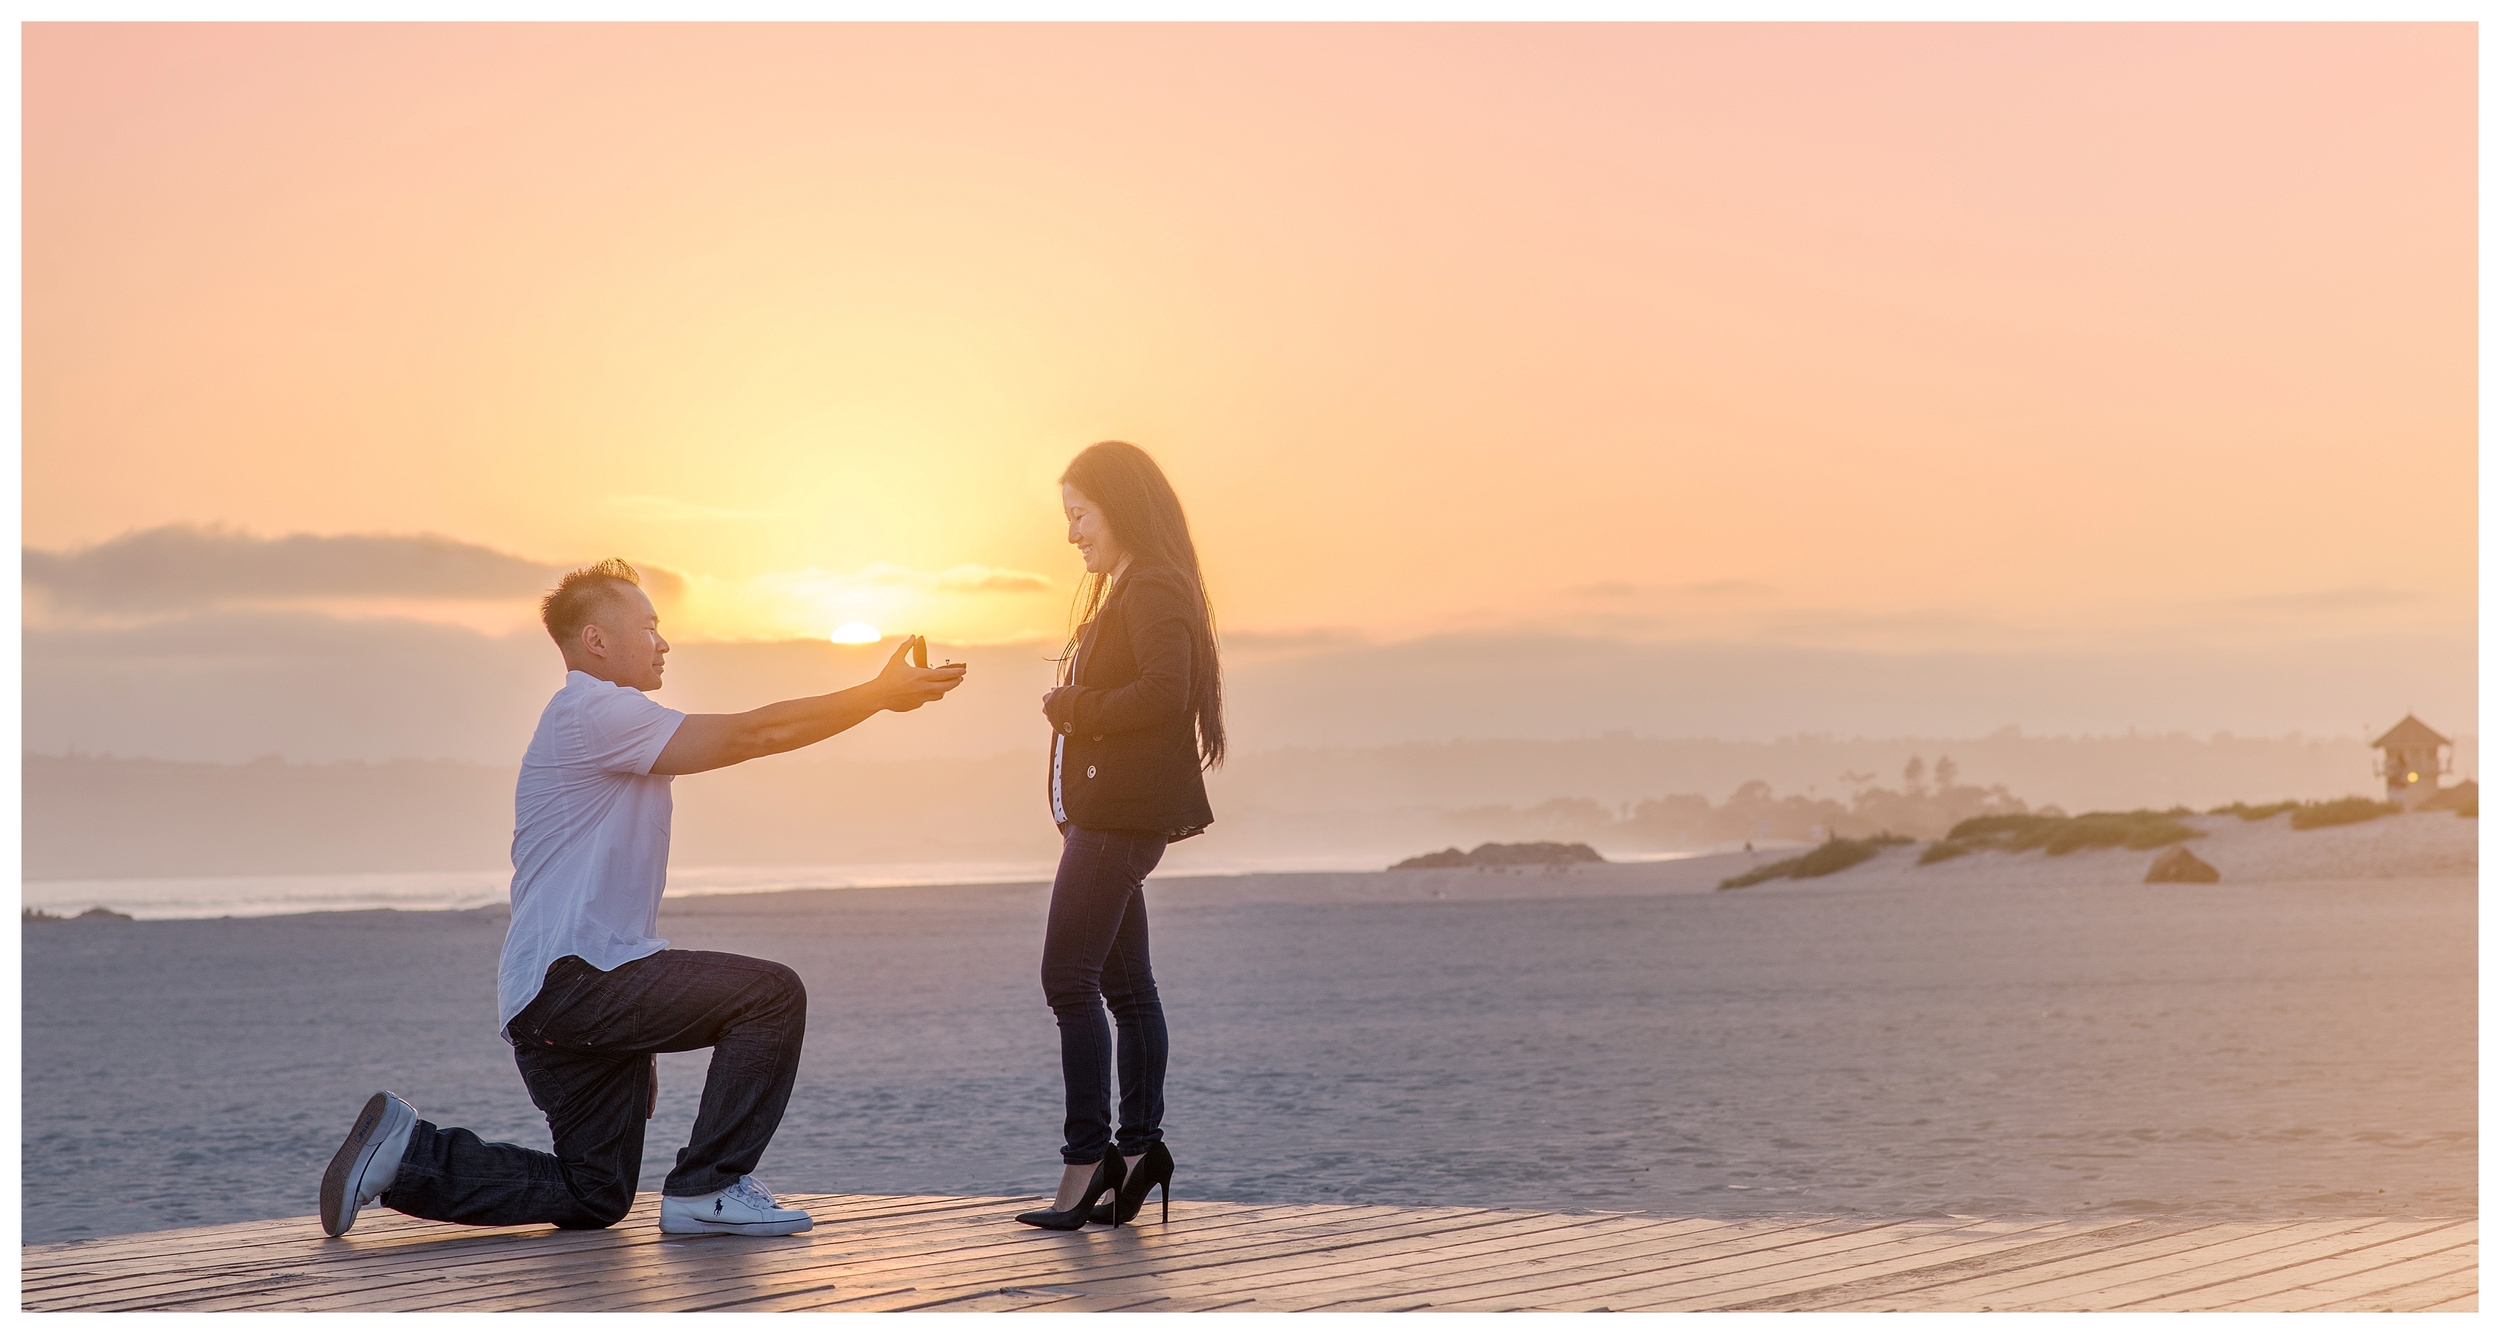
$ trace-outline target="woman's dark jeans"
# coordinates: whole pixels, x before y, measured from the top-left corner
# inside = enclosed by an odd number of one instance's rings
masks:
[[[1068,827],[1048,914],[1042,966],[1042,984],[1059,1026],[1066,1093],[1064,1164],[1098,1163],[1112,1145],[1111,1090],[1114,1050],[1105,1004],[1118,1025],[1117,1064],[1120,1090],[1118,1150],[1134,1156],[1160,1140],[1169,1036],[1148,956],[1148,926],[1142,884],[1162,857],[1167,838],[1161,833],[1092,830]]]
[[[547,1115],[555,1153],[484,1141],[472,1132],[418,1121],[383,1206],[422,1218],[486,1226],[550,1223],[563,1228],[604,1228],[623,1218],[632,1206],[639,1177],[655,1053],[711,1048],[713,1053],[689,1143],[663,1186],[666,1195],[708,1195],[752,1172],[783,1116],[799,1063],[806,1016],[806,994],[795,972],[782,964],[724,953],[664,950],[603,973],[573,955],[551,964],[539,995],[507,1026],[517,1064],[532,1100]]]

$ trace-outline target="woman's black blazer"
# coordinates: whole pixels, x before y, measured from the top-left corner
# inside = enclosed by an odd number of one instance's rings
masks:
[[[1134,567],[1116,581],[1111,594],[1081,633],[1072,682],[1051,694],[1047,716],[1065,740],[1060,766],[1061,801],[1071,823],[1088,829],[1154,831],[1185,838],[1212,822],[1197,751],[1194,711],[1196,672],[1207,668],[1196,660],[1205,603],[1190,578],[1169,566]]]

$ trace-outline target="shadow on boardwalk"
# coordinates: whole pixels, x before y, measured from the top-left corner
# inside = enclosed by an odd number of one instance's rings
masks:
[[[1049,1234],[1010,1221],[1031,1200],[975,1197],[829,1195],[784,1197],[816,1214],[815,1231],[792,1238],[666,1238],[656,1231],[657,1198],[646,1193],[626,1222],[605,1232],[458,1228],[371,1210],[347,1239],[328,1241],[309,1217],[130,1235],[24,1249],[23,1309],[50,1310],[1199,1310],[2476,1310],[2476,1219],[2362,1218],[2251,1223],[2137,1219],[1711,1219],[1340,1205],[1296,1206],[1177,1202],[1169,1222]]]

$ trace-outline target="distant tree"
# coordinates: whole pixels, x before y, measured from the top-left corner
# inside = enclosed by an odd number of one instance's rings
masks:
[[[1958,765],[1948,757],[1940,757],[1934,767],[1934,777],[1939,790],[1950,790],[1955,786],[1958,775]]]
[[[1906,788],[1913,791],[1920,789],[1923,785],[1926,774],[1926,766],[1922,757],[1914,755],[1905,766],[1903,772],[1903,780]]]

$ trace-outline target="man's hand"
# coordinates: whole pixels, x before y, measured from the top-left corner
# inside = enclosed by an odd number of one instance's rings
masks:
[[[872,685],[882,693],[884,708],[899,712],[907,712],[940,698],[961,682],[967,670],[965,664],[951,664],[928,668],[915,667],[907,660],[914,643],[926,644],[920,637],[912,636],[904,639]]]
[[[962,682],[967,669],[959,663],[933,668],[914,668],[905,658],[912,641],[908,638],[881,672],[867,683],[828,695],[776,703],[741,714],[687,714],[648,772],[657,775],[680,775],[702,772],[810,745],[851,728],[882,710],[910,711],[942,697]]]

